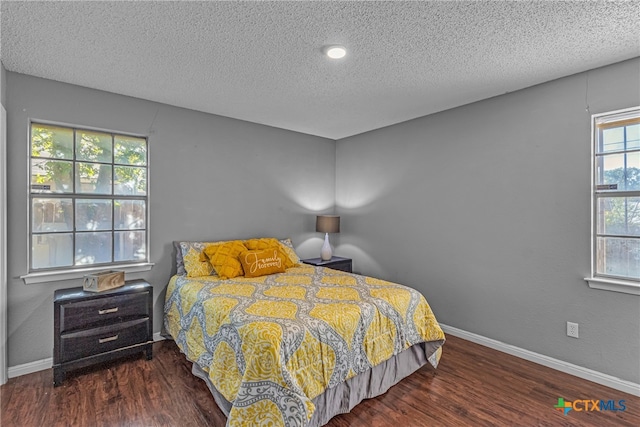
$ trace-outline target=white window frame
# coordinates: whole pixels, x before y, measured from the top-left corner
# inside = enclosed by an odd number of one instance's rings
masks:
[[[127,274],[141,272],[150,270],[154,264],[150,262],[150,216],[149,189],[150,185],[149,144],[149,136],[117,131],[43,120],[31,119],[28,124],[28,139],[27,144],[28,148],[27,205],[28,230],[27,237],[27,262],[29,273],[20,277],[26,284],[30,284],[73,279],[81,278],[85,275],[101,271],[113,269],[123,271]],[[103,263],[99,264],[91,264],[84,266],[75,266],[51,268],[32,269],[32,211],[31,207],[33,194],[31,187],[31,148],[32,144],[31,137],[32,124],[38,124],[69,128],[75,131],[79,130],[142,138],[146,140],[146,152],[147,156],[146,163],[146,195],[138,198],[145,199],[145,241],[146,257],[143,261]],[[76,198],[91,197],[91,195],[74,192],[68,195]],[[119,195],[112,194],[103,198],[111,200],[123,197]],[[76,235],[75,226],[71,233]],[[48,193],[42,193],[41,196],[46,197]],[[73,164],[77,162],[74,155]]]
[[[598,255],[598,247],[597,243],[598,233],[597,223],[598,219],[598,198],[607,194],[613,194],[631,196],[635,197],[640,196],[640,191],[621,191],[617,193],[598,188],[597,181],[598,153],[599,129],[609,123],[621,122],[627,120],[640,118],[640,106],[619,110],[591,115],[591,225],[592,229],[591,236],[591,276],[586,278],[590,288],[619,292],[636,295],[640,295],[640,279],[636,278],[606,275],[597,271]],[[620,152],[626,152],[631,150],[624,150]]]

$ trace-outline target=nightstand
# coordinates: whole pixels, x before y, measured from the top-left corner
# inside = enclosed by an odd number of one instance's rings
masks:
[[[120,288],[102,292],[85,292],[82,287],[56,290],[54,294],[54,351],[53,360],[54,386],[59,386],[64,380],[66,371],[106,362],[116,358],[144,351],[148,360],[152,359],[153,327],[153,287],[144,280],[128,281]]]
[[[352,273],[352,259],[334,256],[330,260],[324,261],[320,258],[316,258],[302,259],[301,261],[304,263],[316,266],[326,267],[347,272]]]

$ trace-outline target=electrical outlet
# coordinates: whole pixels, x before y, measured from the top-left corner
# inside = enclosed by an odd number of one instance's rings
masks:
[[[567,336],[577,338],[579,338],[579,323],[567,322]]]

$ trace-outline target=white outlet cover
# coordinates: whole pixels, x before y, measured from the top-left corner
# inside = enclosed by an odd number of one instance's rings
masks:
[[[567,336],[577,338],[579,338],[579,327],[578,323],[568,322],[567,323]]]

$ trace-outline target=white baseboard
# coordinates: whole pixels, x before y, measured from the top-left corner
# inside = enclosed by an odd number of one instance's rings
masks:
[[[12,378],[48,369],[52,368],[53,364],[53,358],[48,358],[39,360],[15,366],[8,368],[8,378]],[[160,341],[166,339],[159,332],[153,334],[153,342]]]
[[[568,374],[630,394],[640,397],[640,384],[621,379],[616,377],[556,359],[508,344],[499,341],[443,324],[440,325],[445,333],[512,355]]]
[[[8,377],[12,378],[48,369],[52,368],[53,362],[53,358],[47,358],[19,365],[8,368]]]

